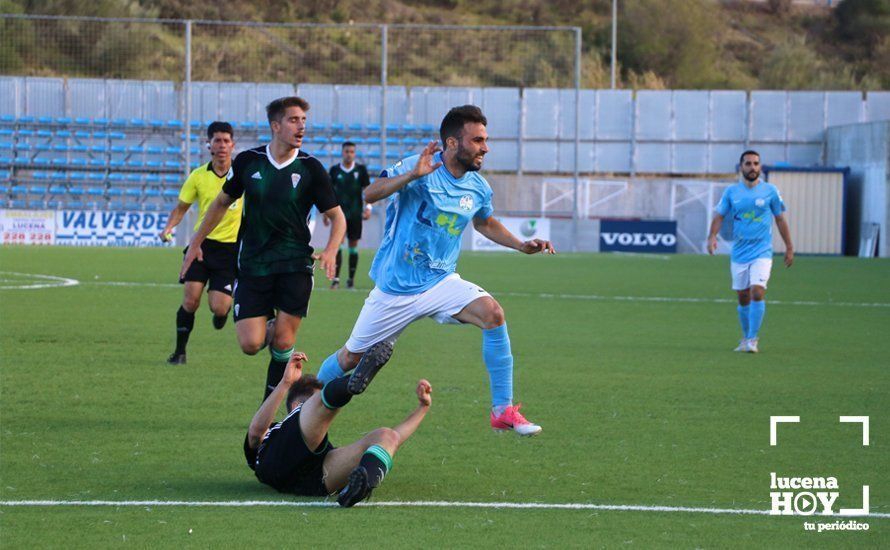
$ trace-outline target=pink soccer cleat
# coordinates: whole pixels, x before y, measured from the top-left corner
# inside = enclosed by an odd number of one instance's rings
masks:
[[[528,421],[519,411],[521,405],[507,406],[501,414],[496,416],[492,411],[490,418],[492,428],[496,431],[501,432],[511,430],[522,436],[531,436],[536,435],[542,431],[542,427]]]

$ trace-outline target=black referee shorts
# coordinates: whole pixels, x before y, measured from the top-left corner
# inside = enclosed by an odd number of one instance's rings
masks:
[[[274,309],[302,318],[307,316],[309,302],[313,286],[313,276],[305,272],[290,272],[260,276],[239,276],[235,283],[233,314],[234,321],[248,318],[266,316]]]
[[[188,281],[206,284],[209,280],[209,290],[219,291],[232,296],[237,269],[237,243],[224,243],[206,238],[202,243],[201,248],[203,255],[203,261],[194,261],[179,282],[183,284]],[[183,250],[183,254],[187,253],[188,248]]]

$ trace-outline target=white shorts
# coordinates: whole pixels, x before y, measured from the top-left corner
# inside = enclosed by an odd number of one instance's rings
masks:
[[[772,262],[772,258],[759,258],[749,263],[739,263],[731,262],[731,267],[732,289],[737,291],[744,290],[756,285],[766,288],[771,272]]]
[[[490,294],[476,284],[464,280],[456,273],[452,273],[428,290],[416,295],[394,295],[388,294],[375,287],[368,296],[360,313],[345,347],[352,353],[362,353],[376,343],[384,340],[394,342],[405,328],[414,321],[429,316],[441,324],[460,323],[453,317],[472,302],[482,297],[490,297]]]

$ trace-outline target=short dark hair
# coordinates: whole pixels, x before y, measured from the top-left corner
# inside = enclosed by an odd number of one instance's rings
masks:
[[[313,395],[314,391],[322,389],[324,384],[313,375],[309,374],[304,374],[290,387],[286,400],[286,405],[289,412],[296,401],[304,402]]]
[[[739,165],[743,164],[744,160],[744,157],[748,155],[755,155],[759,157],[757,158],[760,158],[760,154],[756,151],[752,150],[747,150],[741,154],[739,158]]]
[[[354,142],[348,141],[344,141],[341,146],[341,150],[351,146],[352,147],[356,147],[356,145]]]
[[[455,107],[450,110],[443,119],[440,128],[440,137],[443,149],[446,149],[446,140],[450,137],[460,137],[463,128],[466,123],[480,123],[487,126],[487,119],[484,115],[479,107],[474,105],[462,105],[464,106]]]
[[[267,116],[269,123],[276,121],[280,121],[289,107],[300,107],[304,112],[310,109],[309,103],[305,99],[295,96],[288,96],[273,100],[266,107]]]
[[[213,121],[207,128],[207,139],[211,141],[215,133],[228,133],[233,139],[234,133],[232,125],[230,123],[222,121]]]

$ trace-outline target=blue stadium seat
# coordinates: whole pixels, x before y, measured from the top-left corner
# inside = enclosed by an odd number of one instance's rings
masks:
[[[80,157],[70,158],[68,164],[71,166],[78,166],[83,167],[88,165],[88,159]]]
[[[126,210],[141,210],[141,209],[140,205],[136,202],[129,201],[124,206],[125,211]]]
[[[49,194],[52,195],[62,195],[67,193],[67,189],[63,186],[56,185],[52,185],[49,189]]]
[[[326,129],[326,125],[322,123],[314,123],[314,122],[309,124],[309,131],[312,132],[320,132],[325,130]]]
[[[146,187],[143,192],[143,196],[153,198],[161,196],[161,191],[156,187]],[[150,183],[147,177],[146,179],[146,183]],[[156,183],[158,182],[153,182]]]
[[[0,181],[9,181],[11,178],[11,172],[7,170],[0,170]]]
[[[85,117],[77,117],[74,119],[74,123],[80,125],[90,125],[91,123],[90,119]]]
[[[346,141],[344,137],[337,135],[339,136],[335,136],[331,137],[330,141],[332,144],[336,144],[339,145]]]
[[[69,200],[67,203],[66,207],[70,209],[72,209],[79,210],[84,208],[84,204],[82,201],[76,200]]]
[[[13,115],[0,115],[0,124],[13,124],[15,121],[15,116]]]
[[[144,148],[142,146],[138,145],[132,145],[126,149],[128,153],[135,154],[140,154],[144,152]]]
[[[75,186],[73,186],[68,189],[68,194],[72,196],[80,196],[84,195],[85,192],[83,188]]]
[[[58,209],[62,206],[61,201],[60,201],[56,199],[53,199],[46,202],[46,206],[47,208],[53,210]]]
[[[68,146],[64,144],[56,144],[52,146],[52,149],[57,152],[67,152],[68,150]]]
[[[105,165],[105,160],[103,159],[90,159],[88,164],[92,167],[104,167]]]
[[[239,124],[240,128],[244,129],[245,130],[254,130],[258,128],[258,125],[255,123],[250,121],[246,121]]]
[[[39,144],[36,144],[34,147],[35,150],[39,152],[47,152],[51,150],[52,150],[52,146],[47,143],[43,143]]]
[[[367,168],[369,173],[372,177],[373,178],[378,176],[382,170],[382,169],[379,165],[373,164],[369,164]]]
[[[148,154],[156,155],[161,154],[163,153],[163,149],[161,147],[155,146],[146,146],[144,151]]]
[[[106,126],[109,124],[109,120],[107,118],[101,117],[102,118],[97,118],[93,119],[92,124],[96,126]]]
[[[148,184],[160,184],[162,180],[161,175],[157,174],[147,174],[144,179],[145,183]]]
[[[380,138],[378,137],[370,137],[365,140],[365,142],[369,145],[375,145],[379,146],[381,142]]]
[[[15,209],[26,209],[27,205],[26,201],[22,200],[18,199],[20,200],[16,200],[10,201],[10,208]]]
[[[53,166],[65,166],[68,164],[68,160],[65,158],[55,158],[51,161]]]
[[[69,117],[58,117],[55,119],[55,123],[59,125],[68,125],[72,123],[73,119]]]
[[[193,156],[198,155],[200,155],[200,149],[196,147],[192,147],[190,150],[190,154]]]
[[[93,138],[96,139],[105,139],[108,137],[108,133],[104,131],[97,131],[93,133]]]
[[[43,125],[52,124],[53,122],[53,118],[48,116],[39,116],[37,120],[39,124]]]
[[[361,137],[351,137],[346,140],[357,144],[358,145],[365,143],[365,139]]]
[[[123,193],[122,189],[116,187],[112,187],[107,190],[107,195],[110,197],[119,197],[123,195]]]
[[[48,180],[50,179],[50,175],[45,172],[40,171],[36,171],[32,173],[31,177],[35,180]]]
[[[13,142],[7,142],[3,141],[5,142],[0,142],[0,150],[13,150],[14,145]]]
[[[366,124],[365,126],[365,130],[369,132],[373,132],[378,133],[382,130],[380,124],[374,123],[370,123],[372,124]]]
[[[125,208],[123,202],[119,201],[112,201],[108,203],[108,209],[111,210],[124,210]]]
[[[146,168],[154,169],[158,169],[162,168],[162,162],[157,160],[149,160],[144,163]]]
[[[88,173],[87,178],[91,181],[103,181],[105,178],[104,174],[100,172],[92,172]]]
[[[50,160],[46,158],[42,158],[38,157],[38,158],[31,159],[31,164],[35,166],[49,166],[50,164]]]
[[[70,180],[73,181],[83,181],[87,179],[87,173],[83,172],[71,172],[69,175]]]
[[[109,161],[108,165],[112,168],[121,168],[125,167],[125,163],[123,160],[115,159],[110,161]]]
[[[131,118],[128,122],[129,127],[130,126],[137,127],[144,127],[147,125],[146,121],[140,118]]]
[[[74,132],[74,137],[78,139],[89,139],[91,136],[90,132],[81,130],[79,130]]]
[[[420,125],[420,131],[426,134],[430,134],[436,130],[434,126],[429,124]]]
[[[126,152],[126,147],[121,145],[114,145],[110,147],[110,149],[111,153],[121,154],[125,154]]]
[[[51,138],[53,137],[53,133],[51,131],[43,129],[39,129],[41,130],[37,130],[36,134],[38,138]]]
[[[191,120],[189,126],[193,129],[199,129],[203,127],[203,122],[199,120]]]
[[[29,143],[24,143],[20,142],[15,145],[15,146],[17,150],[22,151],[29,151],[33,148],[32,147]]]
[[[127,119],[123,118],[115,118],[110,121],[110,125],[115,126],[121,127],[125,127],[127,124]]]
[[[13,136],[15,132],[11,129],[5,128],[0,128],[0,136],[9,137]]]
[[[19,129],[18,132],[18,136],[21,137],[33,137],[35,136],[35,132],[33,130],[23,129]]]
[[[17,122],[20,124],[32,124],[36,122],[36,121],[35,117],[31,116],[23,116],[18,118]]]
[[[133,159],[126,162],[126,166],[133,168],[141,168],[145,165],[144,164],[141,160]]]
[[[125,190],[124,194],[128,197],[140,197],[142,194],[141,189],[134,187],[130,187]]]
[[[7,185],[1,184],[0,185],[0,195],[7,195],[9,192],[9,188]]]
[[[114,182],[124,181],[126,177],[126,175],[122,173],[117,172],[113,172],[115,173],[111,173],[108,177],[108,180]]]
[[[105,153],[107,150],[105,146],[103,145],[94,145],[90,146],[89,150],[94,153]]]
[[[55,133],[55,137],[64,139],[66,138],[70,138],[72,135],[71,131],[65,130],[60,130]]]
[[[183,164],[179,161],[175,161],[169,160],[164,162],[164,166],[168,168],[181,169]]]
[[[166,126],[169,128],[173,128],[177,129],[182,128],[183,124],[182,121],[175,119],[171,119],[166,121]]]
[[[7,163],[11,164],[13,163],[19,165],[29,165],[31,159],[28,157],[17,157],[13,159],[9,159],[8,157],[0,157],[0,164],[4,164]]]
[[[257,136],[258,141],[262,143],[270,142],[271,140],[271,135],[269,134],[261,134]]]
[[[363,129],[363,125],[359,123],[350,123],[349,125],[348,123],[348,128],[350,131],[357,132],[361,132]]]
[[[104,196],[105,192],[105,188],[93,187],[91,187],[86,189],[86,194],[89,196]]]
[[[175,189],[165,189],[162,194],[164,198],[178,198],[179,196],[179,191]]]
[[[331,123],[329,129],[333,132],[342,132],[345,128],[343,124],[341,123]]]
[[[164,149],[164,153],[170,155],[178,155],[180,152],[180,148],[178,147],[169,146]]]
[[[143,201],[142,206],[144,210],[152,211],[156,211],[160,210],[160,205],[157,204],[152,202],[144,202]]]
[[[19,184],[15,185],[11,188],[11,190],[12,194],[17,195],[25,195],[29,192],[26,186]]]
[[[399,125],[395,124],[387,124],[386,126],[386,130],[388,134],[393,134],[398,133],[401,131],[401,127]]]
[[[39,199],[34,199],[27,201],[27,207],[30,209],[43,209],[46,207],[46,203]]]
[[[121,132],[108,132],[107,136],[108,136],[109,139],[126,139],[126,134],[125,134]]]
[[[159,119],[150,119],[147,124],[153,128],[163,128],[164,124],[164,121]]]
[[[412,124],[404,124],[401,128],[403,132],[408,133],[413,133],[417,131],[417,126]]]
[[[167,183],[179,183],[181,180],[180,176],[175,174],[165,174],[163,178],[164,182]]]

